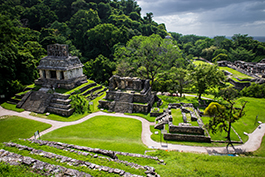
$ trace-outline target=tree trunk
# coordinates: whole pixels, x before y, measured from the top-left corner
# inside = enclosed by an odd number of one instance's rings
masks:
[[[229,125],[227,133],[227,137],[226,137],[228,141],[228,143],[226,147],[228,148],[229,144],[230,145],[235,149],[231,141],[230,135],[231,129],[231,121],[229,121]]]
[[[201,94],[199,94],[199,98],[197,99],[201,100]]]
[[[228,132],[227,133],[227,137],[226,137],[229,142],[231,142],[230,134],[231,128],[231,122],[229,122]]]

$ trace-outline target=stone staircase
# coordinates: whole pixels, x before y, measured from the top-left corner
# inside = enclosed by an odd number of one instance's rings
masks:
[[[25,95],[17,105],[17,107],[24,109],[28,111],[39,113],[44,113],[49,105],[50,101],[53,97],[53,94],[46,93],[41,91],[36,91],[32,92],[29,92],[26,94]]]
[[[89,84],[79,89],[81,93],[87,90],[92,87],[96,86],[98,84],[94,83],[90,83],[92,84]]]
[[[73,113],[74,109],[70,107],[72,106],[70,105],[71,99],[68,99],[70,95],[65,95],[57,93],[53,93],[54,97],[51,100],[48,108],[47,109],[48,112],[55,113],[64,116],[69,116]]]
[[[86,91],[86,92],[82,94],[85,96],[86,96],[91,93],[102,88],[102,86],[97,86],[99,87],[95,87]]]

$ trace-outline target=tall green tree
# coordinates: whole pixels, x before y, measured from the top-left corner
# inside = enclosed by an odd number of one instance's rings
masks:
[[[100,24],[91,29],[89,29],[86,33],[87,38],[84,48],[85,46],[85,51],[84,53],[85,57],[90,58],[95,58],[99,55],[101,54],[108,58],[113,58],[114,49],[113,48],[117,43],[122,42],[120,43],[126,42],[127,38],[126,40],[123,38],[127,36],[127,30],[123,30],[118,28],[112,24],[108,24],[104,23],[106,24]]]
[[[219,88],[223,86],[224,86],[224,82],[226,78],[224,74],[221,70],[219,70],[217,65],[201,64],[198,65],[190,71],[189,79],[190,78],[192,84],[195,88],[199,98],[200,100],[202,94],[206,93],[206,90],[209,89]]]
[[[221,94],[225,101],[226,99],[226,104],[222,105],[218,103],[214,102],[210,103],[208,107],[206,108],[204,113],[205,115],[209,115],[211,118],[208,124],[206,124],[207,129],[208,129],[214,134],[218,131],[223,132],[221,131],[225,131],[227,134],[226,138],[228,142],[227,146],[232,145],[231,136],[231,131],[232,123],[236,122],[237,121],[242,117],[244,116],[244,109],[247,102],[246,101],[241,103],[241,108],[237,108],[236,106],[236,102],[234,101],[236,94],[237,91],[232,88],[228,88],[223,90],[222,89]]]
[[[79,49],[84,52],[86,49],[88,34],[87,36],[87,31],[93,28],[99,24],[100,24],[101,21],[98,15],[97,11],[91,9],[89,10],[80,10],[74,14],[71,18],[69,22],[69,26],[72,31],[71,34],[71,38],[75,46]]]
[[[10,20],[9,16],[5,16],[0,14],[0,68],[1,72],[0,73],[0,94],[6,95],[7,97],[12,95],[21,89],[23,85],[32,83],[38,76],[38,71],[36,70],[36,66],[41,57],[45,51],[37,41],[40,33],[34,31],[27,28],[23,28],[18,26],[19,22],[16,20]]]
[[[170,75],[172,80],[176,80],[177,82],[177,91],[179,92],[180,96],[181,98],[182,96],[183,91],[184,87],[188,84],[187,80],[188,82],[188,72],[187,70],[180,67],[181,68],[172,67],[170,71]]]
[[[229,58],[230,56],[231,61],[236,61],[238,60],[250,62],[251,61],[254,59],[255,55],[252,51],[252,50],[249,51],[242,47],[239,47],[235,49],[235,50],[231,48],[230,51]]]
[[[96,81],[98,83],[102,83],[106,85],[108,84],[108,80],[106,80],[112,76],[112,72],[115,71],[115,63],[110,61],[110,60],[102,55],[99,55],[95,60],[91,60],[85,63],[84,66],[84,73],[87,77],[92,79]]]
[[[26,19],[28,20],[28,24],[30,28],[35,30],[39,30],[43,27],[46,27],[53,22],[58,19],[58,18],[54,11],[51,10],[49,6],[39,3],[41,4],[37,4],[29,8],[26,8],[24,12],[23,10],[22,17],[20,18]]]
[[[148,37],[140,36],[133,37],[127,44],[126,47],[122,47],[117,50],[115,54],[116,58],[120,64],[124,59],[128,63],[134,68],[134,75],[140,77],[144,79],[151,79],[151,87],[157,78],[159,73],[163,71],[171,68],[181,57],[181,52],[178,47],[173,44],[171,40],[162,39],[159,35],[154,34]]]

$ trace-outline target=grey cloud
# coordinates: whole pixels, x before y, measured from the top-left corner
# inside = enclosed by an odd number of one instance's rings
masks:
[[[235,24],[250,23],[256,21],[260,21],[265,20],[265,2],[261,3],[262,2],[258,2],[253,4],[246,2],[245,3],[237,4],[230,5],[224,8],[217,9],[213,11],[209,11],[201,14],[201,21],[207,21],[218,22],[228,24]]]
[[[212,35],[225,34],[247,33],[257,35],[265,35],[264,31],[265,27],[265,0],[136,0],[142,9],[142,16],[149,12],[153,12],[154,16],[154,20],[158,20],[159,23],[165,23],[169,31],[174,31],[179,32],[183,34],[191,33],[196,34],[207,34],[212,33]]]
[[[193,12],[194,13],[202,12],[216,9],[221,8],[228,6],[232,4],[240,4],[244,2],[254,2],[256,1],[263,2],[259,0],[252,1],[246,0],[153,0],[155,1],[149,0],[139,0],[139,5],[140,3],[143,10],[143,11],[148,12],[153,12],[154,15],[157,16],[173,15],[177,13]]]

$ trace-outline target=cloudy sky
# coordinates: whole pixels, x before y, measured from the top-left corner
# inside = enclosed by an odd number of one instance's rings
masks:
[[[249,34],[249,36],[265,36],[265,0],[136,0],[142,9],[142,16],[149,12],[152,12],[154,16],[153,18],[156,22],[165,24],[168,31],[184,34],[194,34],[212,37],[218,35],[232,36],[234,34]]]

